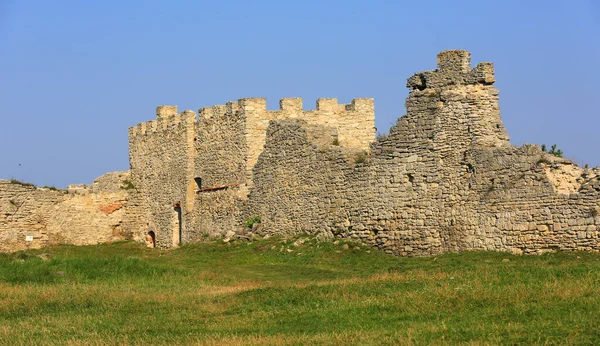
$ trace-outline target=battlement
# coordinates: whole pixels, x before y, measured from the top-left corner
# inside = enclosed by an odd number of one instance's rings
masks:
[[[287,117],[298,118],[307,118],[308,121],[317,111],[324,115],[329,114],[340,113],[340,115],[349,115],[348,112],[361,112],[374,113],[374,100],[371,98],[356,98],[347,104],[340,104],[336,98],[321,98],[317,99],[315,109],[309,110],[304,110],[302,98],[282,98],[279,103],[280,106],[278,110],[267,110],[266,98],[244,98],[237,101],[232,101],[228,102],[224,105],[216,105],[209,107],[203,107],[198,110],[199,119],[207,119],[233,115],[239,112],[246,114],[264,114],[265,120],[282,119]],[[157,109],[157,121],[168,122],[168,120],[177,115],[177,106],[159,106]],[[146,129],[151,128],[158,126],[150,121],[139,125],[146,124]],[[175,118],[175,123],[179,120]]]
[[[438,70],[419,72],[407,79],[407,88],[414,90],[436,89],[454,85],[472,85],[476,84],[487,85],[492,85],[495,81],[494,72],[494,67],[492,63],[488,62],[479,63],[475,68],[471,69],[471,55],[468,51],[460,50],[447,50],[438,54],[437,58]]]
[[[266,98],[243,98],[238,101],[236,110],[254,112],[282,112],[286,113],[295,112],[311,112],[320,111],[327,112],[362,111],[374,111],[374,100],[371,98],[355,98],[348,104],[340,104],[336,98],[321,98],[317,99],[315,109],[309,110],[304,109],[302,98],[282,98],[279,102],[279,110],[267,110]],[[226,105],[230,109],[236,103],[230,102]],[[208,109],[204,107],[202,110]],[[221,106],[213,106],[216,107],[223,107]]]
[[[270,120],[295,119],[302,119],[309,125],[319,125],[337,129],[338,135],[336,141],[339,145],[351,148],[368,150],[370,143],[375,140],[374,113],[374,100],[369,98],[355,98],[348,104],[340,104],[336,98],[319,98],[316,102],[316,108],[312,110],[304,110],[302,98],[284,98],[280,100],[279,110],[267,110],[266,99],[262,98],[247,98],[239,100],[240,113],[245,117],[246,125],[246,140],[248,147],[248,154],[247,169],[249,173],[263,150],[268,125]]]
[[[147,122],[143,122],[135,126],[129,127],[129,136],[133,137],[141,135],[145,135],[158,132],[168,131],[180,125],[184,125],[191,124],[196,122],[196,113],[191,110],[185,110],[179,114],[176,112],[178,111],[177,106],[158,106],[156,109],[156,120],[152,120]]]

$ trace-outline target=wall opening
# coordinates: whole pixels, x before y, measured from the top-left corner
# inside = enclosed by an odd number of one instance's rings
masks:
[[[177,204],[174,208],[173,231],[173,247],[177,247],[181,245],[182,243],[182,209],[180,204]]]
[[[156,246],[156,237],[154,231],[150,230],[146,235],[146,243],[147,247],[151,248],[155,248]]]

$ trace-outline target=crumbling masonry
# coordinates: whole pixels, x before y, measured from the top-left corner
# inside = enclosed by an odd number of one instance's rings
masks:
[[[583,169],[568,161],[543,152],[537,145],[511,146],[500,116],[493,64],[484,62],[471,69],[469,52],[464,51],[446,51],[438,54],[438,70],[419,72],[408,79],[407,86],[411,91],[406,101],[407,114],[399,119],[388,135],[376,138],[374,124],[374,104],[372,99],[355,99],[349,104],[338,104],[337,99],[318,99],[315,110],[303,110],[302,99],[281,99],[279,111],[266,110],[266,99],[252,98],[200,110],[198,116],[192,111],[178,112],[175,106],[158,106],[156,120],[129,128],[130,170],[127,176],[126,202],[118,226],[120,235],[142,241],[148,239],[159,247],[170,247],[207,238],[250,232],[245,221],[260,216],[260,233],[288,233],[307,232],[325,237],[349,237],[400,256],[433,255],[451,251],[486,250],[533,253],[556,250],[577,250],[596,251],[600,250],[600,169]],[[0,210],[15,209],[7,204],[5,184],[0,184]],[[0,223],[0,236],[8,226],[15,227],[15,217]],[[12,244],[21,244],[22,231]]]

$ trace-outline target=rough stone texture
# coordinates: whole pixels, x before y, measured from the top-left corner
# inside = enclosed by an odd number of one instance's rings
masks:
[[[156,246],[166,247],[241,230],[247,210],[246,203],[250,190],[254,187],[253,168],[264,148],[269,122],[274,119],[296,119],[304,124],[304,129],[312,141],[323,147],[343,148],[347,156],[358,150],[366,150],[375,137],[373,99],[355,99],[348,105],[338,104],[337,99],[319,99],[315,110],[303,111],[301,99],[281,99],[279,110],[267,110],[265,98],[249,98],[198,110],[199,117],[177,115],[175,106],[162,106],[157,108],[157,120],[140,124],[130,129],[130,160],[134,189],[130,192],[126,228],[139,240],[145,239],[147,233],[152,230],[156,235]],[[169,108],[169,115],[166,119],[161,113],[165,108]]]
[[[193,194],[195,186],[193,172],[195,152],[194,145],[196,126],[196,114],[192,111],[185,111],[178,116],[176,106],[162,106],[157,108],[157,119],[153,121],[130,128],[129,133],[130,160],[132,189],[130,189],[130,202],[125,222],[126,228],[136,240],[145,240],[147,232],[151,231],[155,233],[157,246],[168,247],[180,245],[182,238],[182,214],[188,210],[187,204],[188,194]],[[176,208],[177,203],[182,206]]]
[[[416,73],[406,83],[411,91],[406,101],[406,115],[398,119],[388,135],[375,139],[373,99],[356,99],[347,105],[339,105],[336,99],[319,99],[315,110],[303,110],[301,98],[282,98],[279,110],[267,110],[265,98],[249,98],[209,108],[178,113],[176,106],[159,106],[154,120],[129,128],[130,173],[114,173],[101,177],[91,186],[71,185],[68,194],[0,181],[0,250],[14,250],[56,243],[87,244],[129,237],[140,241],[155,238],[157,247],[170,247],[208,237],[223,237],[228,241],[250,230],[261,234],[307,232],[324,236],[353,238],[399,256],[420,256],[467,250],[488,250],[535,254],[557,250],[600,251],[600,168],[585,169],[544,152],[536,145],[511,146],[500,116],[493,64],[481,63],[472,69],[467,51],[446,51],[438,54],[438,69]],[[262,224],[248,228],[245,221],[259,216]],[[33,242],[24,242],[27,235],[33,235]]]
[[[493,66],[489,63],[483,63],[470,70],[469,53],[462,51],[442,52],[438,57],[439,69],[415,74],[407,83],[411,91],[406,103],[408,114],[400,119],[387,136],[373,142],[368,158],[353,161],[338,152],[326,151],[310,142],[302,124],[285,121],[272,121],[267,134],[265,149],[254,168],[255,186],[251,191],[245,216],[259,214],[268,232],[294,232],[299,230],[355,238],[393,254],[404,255],[432,255],[450,251],[477,250],[493,250],[520,253],[539,253],[558,249],[599,251],[598,235],[600,204],[600,181],[596,170],[583,169],[568,160],[556,158],[531,145],[515,148],[510,145],[499,114],[498,92],[493,86]]]
[[[125,239],[129,236],[124,232],[122,223],[128,196],[127,192],[120,188],[123,181],[129,177],[129,172],[113,172],[100,177],[90,186],[58,191],[13,182],[6,180],[0,180],[0,251],[14,251],[38,248],[49,245],[61,244],[88,245]],[[32,237],[30,242],[26,237]]]

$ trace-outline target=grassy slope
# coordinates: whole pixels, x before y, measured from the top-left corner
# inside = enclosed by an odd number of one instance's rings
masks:
[[[521,343],[600,344],[600,255],[585,253],[556,253],[533,257],[519,257],[498,253],[472,253],[452,254],[431,258],[396,258],[365,248],[344,250],[340,245],[311,241],[296,247],[277,238],[248,244],[195,244],[171,251],[145,249],[133,243],[80,247],[67,246],[0,256],[0,344],[249,344],[457,344],[500,344]],[[51,255],[51,260],[42,260],[34,255],[44,252]]]

